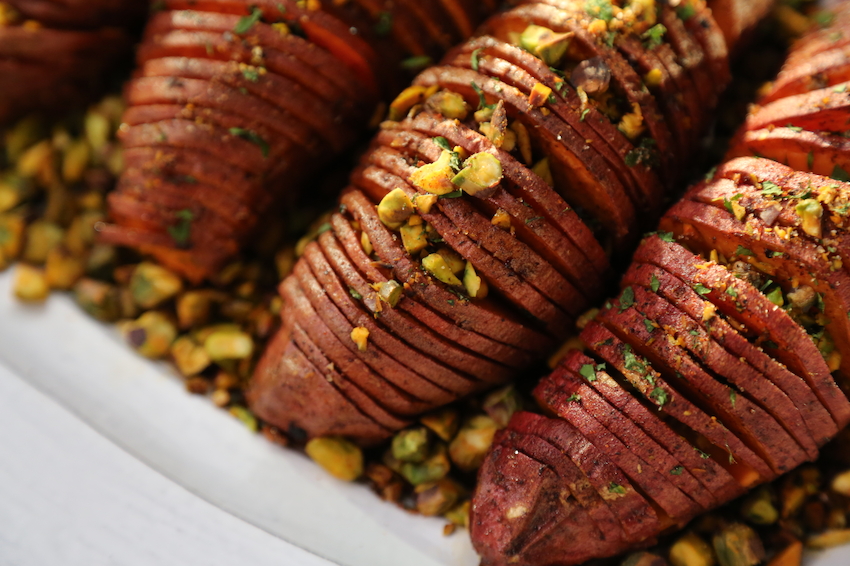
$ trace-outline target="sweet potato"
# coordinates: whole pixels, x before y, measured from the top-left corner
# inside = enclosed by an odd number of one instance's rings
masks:
[[[790,126],[812,131],[843,132],[848,125],[847,117],[850,106],[850,89],[839,86],[824,88],[779,99],[756,108],[747,118],[745,126],[748,130],[756,130],[774,126],[779,127]],[[849,87],[849,83],[841,83]]]
[[[778,347],[767,350],[769,354],[806,380],[840,428],[850,420],[850,405],[832,377],[820,353],[804,331],[784,312],[746,281],[738,279],[725,269],[711,262],[706,262],[678,244],[663,241],[659,236],[654,235],[646,239],[635,253],[635,261],[652,264],[661,267],[692,286],[708,290],[703,296],[714,304],[723,314],[763,337],[762,346],[768,341]],[[729,287],[734,287],[736,296],[726,292]]]
[[[690,287],[676,277],[661,269],[651,265],[634,263],[621,280],[623,285],[640,285],[647,289],[652,289],[684,311],[695,321],[701,321],[703,326],[720,345],[761,373],[789,396],[805,421],[808,434],[814,438],[818,447],[822,446],[838,432],[834,421],[806,382],[749,342],[721,316],[717,316],[712,304],[704,299]]]

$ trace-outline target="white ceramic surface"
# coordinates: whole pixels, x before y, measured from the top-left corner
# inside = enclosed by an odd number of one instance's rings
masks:
[[[280,542],[277,537],[342,566],[474,566],[478,561],[465,535],[442,536],[443,521],[413,516],[380,501],[365,488],[334,481],[301,455],[272,445],[200,397],[189,395],[166,367],[139,358],[125,346],[112,328],[96,323],[78,310],[69,297],[55,294],[42,306],[22,305],[11,298],[11,272],[0,274],[0,473],[0,565],[171,564],[167,561],[126,560],[124,553],[150,547],[181,564],[266,564],[273,555],[284,565],[320,566],[327,563]],[[845,566],[850,564],[850,546],[808,557],[809,566]],[[24,518],[39,527],[26,529],[10,500],[28,512]],[[91,428],[138,460],[97,439]],[[222,560],[238,550],[247,560]],[[87,501],[92,508],[80,515],[79,500]],[[200,554],[186,554],[184,545],[194,545]],[[68,410],[54,405],[28,386],[36,389]],[[139,461],[163,475],[155,479]],[[179,520],[200,514],[204,522]],[[36,417],[21,406],[38,408]],[[22,443],[18,438],[33,438],[33,444]],[[25,503],[27,496],[36,499],[31,507]],[[61,541],[53,540],[60,525]],[[68,493],[78,490],[76,500]]]

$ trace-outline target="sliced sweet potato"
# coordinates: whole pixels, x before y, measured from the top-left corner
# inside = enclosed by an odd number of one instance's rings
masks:
[[[765,129],[749,130],[736,137],[736,144],[730,151],[729,157],[748,156],[759,156],[779,162],[799,171],[810,171],[819,175],[829,176],[838,168],[846,171],[850,166],[850,140],[843,136],[819,132],[803,131],[795,127],[770,127]]]
[[[562,419],[551,419],[531,413],[521,412],[514,415],[510,423],[510,428],[524,434],[538,436],[557,448],[572,460],[582,472],[601,498],[620,522],[626,540],[632,543],[646,541],[659,532],[659,517],[643,496],[632,486],[625,474],[602,453],[595,448],[579,431]]]
[[[533,524],[527,511],[539,508],[553,509],[545,503],[561,491],[562,481],[553,470],[509,446],[497,444],[487,457],[480,471],[470,518],[470,531],[477,551],[482,558],[482,563],[492,566],[506,566],[507,558],[515,555],[516,542],[540,526]],[[587,540],[588,544],[572,551],[571,556],[580,561],[590,558],[607,549],[608,541],[599,532],[594,523],[571,508],[569,516],[577,515],[564,531]],[[544,517],[544,525],[553,519]],[[555,506],[554,512],[562,512]]]
[[[445,398],[447,393],[453,393],[458,396],[465,393],[474,387],[469,380],[458,375],[439,361],[423,355],[406,345],[382,328],[380,316],[377,320],[364,312],[349,291],[337,277],[329,260],[317,242],[308,245],[303,256],[309,265],[315,280],[351,324],[344,326],[350,335],[351,327],[363,327],[369,331],[369,344],[368,353],[373,347],[375,352],[383,352],[392,359],[385,364],[378,360],[379,371],[384,374],[394,364],[402,364],[419,376],[407,376],[410,385],[403,385],[404,389],[426,400]],[[333,237],[329,231],[319,237],[326,241]],[[393,310],[386,303],[383,310]],[[300,261],[296,269],[304,270]],[[447,404],[446,400],[438,404]],[[362,357],[369,359],[371,355]]]
[[[636,224],[634,207],[618,178],[598,155],[590,155],[589,147],[563,122],[553,115],[546,116],[538,109],[531,106],[526,96],[516,89],[474,71],[449,67],[431,67],[419,75],[415,82],[422,86],[438,85],[459,93],[472,105],[479,99],[474,85],[483,92],[488,101],[503,100],[510,118],[522,121],[531,135],[541,144],[556,178],[556,188],[569,204],[586,208],[595,219],[608,228],[618,248],[626,246],[634,231]]]
[[[850,66],[846,61],[850,56],[850,47],[845,46],[814,54],[805,60],[790,66],[786,65],[773,82],[768,92],[759,99],[759,103],[764,105],[782,98],[832,86],[850,81]]]
[[[850,83],[843,83],[838,86],[820,89],[801,94],[786,97],[756,108],[747,118],[745,128],[749,130],[756,130],[766,128],[770,126],[781,127],[791,126],[813,131],[844,132],[850,125],[848,114],[850,110]]]
[[[578,316],[560,308],[545,295],[520,277],[521,273],[488,252],[480,239],[474,239],[475,233],[467,235],[471,230],[461,227],[446,214],[443,206],[421,215],[424,221],[434,228],[446,245],[472,264],[477,272],[496,290],[517,307],[529,313],[535,322],[554,335],[563,336],[568,332],[574,321],[570,316]],[[369,194],[373,201],[377,202],[393,188],[402,188],[411,199],[417,192],[406,183],[403,177],[397,176],[375,166],[370,166],[354,172],[352,179],[357,186]],[[431,285],[441,286],[446,285],[433,279]],[[579,297],[574,300],[574,306],[584,302]],[[364,227],[374,245],[373,234]],[[406,258],[418,264],[418,258]],[[451,287],[445,286],[450,293]]]
[[[289,277],[281,285],[280,290],[282,295],[291,307],[296,319],[313,341],[340,372],[353,382],[378,404],[394,414],[402,416],[419,414],[429,409],[429,404],[413,394],[390,382],[388,378],[374,371],[355,353],[349,348],[348,343],[354,344],[349,332],[347,336],[327,324],[321,315],[326,313],[326,305],[321,305],[318,309],[311,304],[307,291],[299,280],[294,277]],[[298,379],[296,374],[288,379]]]
[[[507,190],[516,195],[525,208],[533,210],[535,215],[541,215],[547,223],[523,218],[523,223],[528,229],[547,241],[548,245],[559,247],[559,255],[564,256],[561,262],[570,264],[562,267],[564,271],[580,270],[584,278],[591,278],[588,284],[605,277],[610,269],[605,252],[591,232],[574,211],[556,192],[539,177],[507,153],[499,150],[497,153],[505,180],[509,183]],[[463,147],[471,155],[485,150],[492,151],[492,144],[481,136],[450,120],[438,121],[432,114],[422,113],[410,122],[412,128],[431,137],[440,136],[446,138],[450,145]],[[381,129],[375,141],[386,145],[385,139],[391,136],[395,139],[394,130]],[[568,242],[546,229],[550,225],[556,226],[568,238]],[[508,202],[492,197],[492,205],[500,207],[504,205],[513,208]],[[403,137],[411,136],[413,132],[405,131]],[[517,230],[525,232],[521,225]],[[403,122],[400,127],[408,125]]]
[[[428,306],[407,295],[406,300],[400,302],[397,309],[390,312],[381,311],[382,320],[399,336],[404,336],[407,342],[423,350],[427,347],[434,348],[428,352],[487,382],[499,383],[508,379],[512,372],[508,367],[521,367],[529,363],[532,359],[529,353],[498,342],[471,330],[461,329],[452,322],[431,311]],[[369,297],[369,291],[374,291],[365,282],[385,283],[389,279],[363,250],[360,238],[343,215],[335,214],[331,219],[334,233],[359,273],[341,269],[342,259],[338,258],[334,265],[353,288],[364,297]],[[320,243],[329,257],[335,253],[327,242],[320,237]],[[474,359],[468,362],[464,358],[466,348]],[[429,337],[432,332],[437,341],[431,347]]]
[[[606,159],[615,170],[625,185],[629,186],[628,176],[640,192],[634,199],[640,203],[643,210],[655,210],[660,202],[662,184],[654,170],[643,161],[627,167],[625,160],[629,153],[635,150],[635,145],[619,131],[616,126],[593,105],[588,103],[585,108],[574,90],[563,85],[563,80],[540,59],[518,47],[489,36],[482,36],[463,44],[452,52],[456,63],[462,61],[463,54],[470,59],[468,65],[472,66],[472,53],[478,50],[477,60],[491,56],[506,60],[527,73],[534,81],[542,83],[559,95],[547,107],[571,125],[581,136],[593,140],[592,144]],[[516,74],[499,78],[519,88],[519,82],[511,82]],[[612,156],[605,146],[614,151]]]
[[[560,417],[571,423],[577,430],[624,472],[647,499],[655,503],[666,516],[660,516],[663,522],[670,521],[677,524],[683,524],[698,513],[702,509],[670,480],[672,468],[659,472],[647,461],[635,454],[616,436],[599,422],[591,412],[585,408],[583,400],[574,398],[571,394],[555,390],[544,393],[547,407]]]
[[[399,282],[408,283],[415,296],[420,296],[431,308],[452,320],[462,329],[471,329],[504,343],[533,352],[544,352],[551,344],[551,339],[527,325],[521,323],[495,305],[484,302],[465,301],[438,286],[433,284],[416,263],[410,260],[402,247],[378,219],[374,207],[363,194],[356,191],[347,191],[341,200],[367,233],[380,259],[392,266],[395,277]]]
[[[704,488],[696,478],[694,474],[704,473],[701,461],[699,469],[693,472],[630,419],[608,402],[594,387],[594,383],[580,377],[578,373],[584,365],[596,366],[595,361],[574,349],[552,373],[539,383],[534,392],[535,398],[541,403],[546,390],[552,387],[569,399],[574,395],[578,397],[577,401],[605,427],[609,430],[637,456],[650,465],[659,473],[669,475],[668,479],[704,509],[709,509],[717,505],[716,496]],[[609,383],[614,381],[604,370],[596,370],[597,379]]]
[[[690,318],[668,301],[646,289],[639,287],[631,289],[642,313],[666,330],[670,340],[689,352],[702,369],[723,380],[737,391],[736,398],[740,393],[774,418],[806,453],[811,460],[817,458],[817,446],[808,433],[799,412],[790,398],[780,389],[741,360],[729,354],[706,333],[697,322]]]
[[[768,348],[768,353],[798,375],[804,378],[841,428],[850,420],[850,404],[833,379],[820,353],[804,331],[782,310],[746,281],[735,278],[728,270],[712,262],[706,262],[680,245],[662,240],[658,235],[645,239],[635,254],[635,261],[656,265],[676,276],[687,284],[704,292],[703,296],[714,304],[724,315],[763,337],[762,346],[766,346],[765,341],[776,344],[777,348]],[[736,296],[726,292],[729,287],[734,287]]]
[[[271,341],[255,371],[251,386],[247,393],[248,401],[253,412],[265,421],[278,427],[294,438],[303,438],[305,433],[315,436],[330,434],[339,434],[353,437],[368,445],[377,443],[389,436],[391,432],[360,411],[313,365],[305,357],[290,338],[290,330],[284,327]],[[295,395],[279,385],[279,374],[297,375],[301,378],[291,382],[288,388],[295,388]]]
[[[713,452],[728,453],[729,463],[723,465],[743,487],[749,487],[757,482],[764,481],[776,476],[767,463],[740,440],[734,433],[700,409],[675,389],[641,356],[636,354],[633,346],[624,342],[609,330],[597,322],[590,322],[582,333],[582,340],[593,353],[619,372],[647,399],[659,406],[659,410],[669,415],[709,441],[714,447]],[[647,339],[647,332],[640,332],[638,328],[632,328],[629,335],[632,341]],[[643,326],[642,317],[639,325]]]
[[[768,231],[760,219],[749,217],[745,223],[737,221],[735,217],[724,209],[692,201],[685,200],[674,206],[662,221],[662,229],[674,228],[677,233],[686,233],[687,240],[697,248],[708,252],[713,248],[728,258],[741,254],[747,261],[753,261],[758,269],[773,277],[777,283],[787,290],[798,284],[809,286],[823,297],[823,313],[830,320],[826,327],[842,357],[839,374],[846,379],[850,374],[850,322],[846,314],[850,309],[850,279],[845,271],[834,269],[833,260],[821,253],[816,245],[798,238],[781,239],[775,230]]]
[[[618,547],[627,545],[622,528],[616,517],[600,497],[581,470],[559,449],[538,436],[525,434],[509,427],[501,437],[500,446],[515,450],[551,468],[559,477],[562,483],[559,498],[575,499],[572,505],[579,504],[582,512],[571,513],[565,516],[563,512],[552,513],[546,518],[547,509],[535,509],[541,518],[540,528],[528,530],[520,545],[516,554],[520,554],[528,561],[533,561],[537,555],[549,555],[559,551],[569,553],[568,548],[574,544],[571,535],[575,528],[573,523],[580,517],[585,516],[598,528],[589,530],[609,547]]]
[[[806,382],[752,344],[728,323],[722,316],[718,316],[713,305],[676,277],[660,268],[646,264],[634,263],[623,277],[622,284],[635,286],[639,285],[658,293],[684,311],[695,321],[702,321],[703,326],[719,344],[761,373],[790,397],[806,424],[807,433],[815,439],[818,447],[822,446],[838,432],[835,422]]]
[[[667,399],[685,398],[702,407],[738,437],[744,446],[764,460],[776,472],[772,475],[769,470],[759,470],[762,479],[769,479],[794,468],[806,459],[805,454],[776,420],[734,389],[719,382],[696,362],[689,357],[683,348],[666,339],[666,332],[660,328],[655,328],[650,332],[646,319],[661,325],[650,303],[639,303],[635,297],[634,306],[630,307],[615,301],[611,309],[600,311],[599,319],[622,340],[628,340],[635,352],[645,356],[658,371],[669,378],[664,380]],[[657,394],[652,398],[658,403],[664,403],[665,395]]]

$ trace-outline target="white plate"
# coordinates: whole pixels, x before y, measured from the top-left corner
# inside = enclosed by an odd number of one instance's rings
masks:
[[[298,547],[343,566],[474,566],[479,562],[464,532],[447,538],[442,535],[443,521],[411,515],[378,499],[365,487],[335,481],[298,453],[282,449],[247,431],[238,422],[203,398],[186,394],[181,382],[164,366],[146,361],[127,348],[112,328],[94,321],[79,310],[69,296],[54,295],[42,306],[23,305],[11,297],[12,273],[0,273],[0,365],[48,396],[128,453],[208,503]],[[240,522],[234,524],[218,516],[219,511],[193,499],[184,504],[216,516],[206,525],[205,537],[220,529],[219,545],[206,543],[222,557],[221,540],[233,541],[234,533],[243,533],[246,546],[264,546],[276,552],[284,564],[320,565],[295,549],[282,550]],[[14,423],[40,428],[46,435],[85,436],[88,432],[63,423],[74,420],[57,408],[46,407],[47,421],[26,422],[20,414]],[[151,482],[146,497],[153,497],[154,509],[170,509],[186,493]],[[850,547],[810,556],[811,566],[844,566],[850,563]],[[120,548],[127,543],[120,530],[100,529],[90,548]],[[3,451],[0,460],[0,481],[42,461],[35,457],[15,463]],[[12,392],[31,401],[32,394],[0,367],[0,396]],[[26,564],[60,563],[72,565],[85,563],[67,560],[67,551],[49,557],[51,545],[40,545],[38,551],[49,556]],[[80,466],[90,453],[65,450],[57,456],[57,465]],[[33,506],[55,523],[62,523],[62,506]],[[3,559],[5,521],[11,520],[0,507],[0,564]],[[151,544],[177,544],[173,539],[151,530]],[[14,445],[9,436],[0,435],[0,451]],[[91,523],[80,522],[75,536],[84,537]],[[117,490],[136,491],[138,486],[118,483]],[[107,454],[107,447],[96,446],[91,454]],[[80,478],[70,478],[65,487],[72,490]],[[134,463],[122,462],[118,469],[129,469]],[[111,513],[120,519],[120,510],[106,509]],[[54,481],[62,481],[63,474],[57,473]],[[188,538],[201,544],[203,537]],[[8,422],[0,417],[0,429]],[[198,530],[186,527],[190,536]],[[213,563],[189,560],[182,563]]]

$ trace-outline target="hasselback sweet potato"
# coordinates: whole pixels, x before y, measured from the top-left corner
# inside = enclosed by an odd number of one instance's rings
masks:
[[[705,5],[694,3],[691,10],[678,12],[665,3],[617,8],[619,15],[599,18],[585,2],[527,2],[487,20],[480,36],[450,51],[441,64],[419,73],[412,86],[392,103],[390,115],[355,171],[328,228],[301,261],[343,275],[320,283],[325,294],[344,300],[350,313],[334,331],[344,347],[328,342],[324,354],[341,374],[350,368],[352,380],[383,379],[397,361],[421,373],[415,355],[438,362],[454,395],[461,397],[516,376],[516,372],[570,333],[579,315],[603,295],[612,261],[619,262],[632,249],[639,227],[657,213],[665,187],[671,187],[697,138],[697,130],[709,122],[709,109],[726,83],[717,65],[725,66],[725,43]],[[267,379],[254,381],[247,398],[260,417],[286,431],[294,425],[312,437],[331,433],[309,415],[267,409],[271,391],[300,395],[300,376],[280,369],[275,380],[267,366],[284,369],[270,352],[259,362]],[[333,326],[321,307],[327,300],[318,289],[305,299],[312,310],[286,304],[282,313],[285,328],[297,323],[309,331],[312,311]],[[422,405],[399,406],[376,391],[365,390],[377,404],[404,420],[413,417]],[[301,266],[281,287],[289,295],[305,283]],[[445,355],[435,350],[435,334],[449,339]],[[680,517],[682,501],[669,508]],[[368,363],[385,354],[387,362]],[[440,405],[433,396],[430,409]]]
[[[540,381],[534,393],[544,411],[578,427],[589,443],[598,441],[604,460],[627,474],[635,465],[623,456],[625,450],[647,462],[651,454],[669,468],[669,476],[652,484],[653,489],[673,484],[703,508],[713,507],[809,459],[850,420],[845,337],[850,309],[846,299],[848,234],[845,222],[849,186],[841,163],[843,148],[835,133],[843,129],[848,113],[838,109],[843,85],[813,84],[804,77],[815,66],[823,71],[823,82],[839,81],[848,66],[824,40],[826,32],[816,31],[796,44],[803,54],[792,54],[762,107],[755,106],[730,156],[766,151],[758,158],[734,158],[719,167],[713,177],[693,187],[661,220],[660,231],[645,238],[636,252],[617,299],[608,302],[580,334],[586,351],[571,350],[552,374]],[[501,435],[499,447],[484,460],[472,506],[471,535],[486,564],[577,564],[557,541],[587,535],[563,515],[547,528],[549,552],[524,546],[493,549],[489,535],[495,525],[520,540],[524,534],[489,487],[500,483],[498,458],[526,447],[515,433],[525,433],[529,414],[517,413]],[[571,545],[578,555],[608,556],[620,551],[622,544],[616,539],[602,553],[596,541]],[[712,503],[695,484],[680,481],[687,472],[715,498]],[[640,494],[664,508],[652,491],[644,488]],[[838,28],[847,24],[846,8],[835,19]],[[528,476],[526,488],[534,493],[536,480]],[[540,426],[555,428],[555,420],[549,419]],[[670,436],[676,436],[682,447],[675,449]],[[525,514],[536,518],[536,510],[529,508]]]
[[[105,85],[105,80],[119,62],[129,55],[131,46],[148,6],[147,0],[102,0],[58,2],[43,0],[5,0],[0,5],[0,119],[3,123],[32,111],[58,114],[91,101]]]
[[[298,188],[343,151],[351,147],[373,117],[380,101],[401,88],[409,56],[425,64],[465,37],[489,8],[489,4],[454,0],[385,3],[368,0],[345,2],[319,1],[170,0],[162,3],[148,21],[137,55],[138,69],[125,90],[129,104],[122,138],[127,148],[134,151],[134,160],[109,200],[113,223],[100,231],[102,241],[134,247],[196,283],[213,275],[245,245],[261,223],[268,220],[275,203],[294,198]],[[226,182],[219,183],[226,197],[194,191],[183,202],[161,198],[161,184],[139,184],[138,175],[165,180],[182,174],[177,165],[189,151],[198,168],[215,169],[221,161],[235,169]],[[217,205],[225,200],[233,210],[244,211],[245,222],[228,222],[229,213]],[[134,210],[149,210],[148,222],[138,223]],[[188,224],[189,228],[175,235],[174,226]]]

